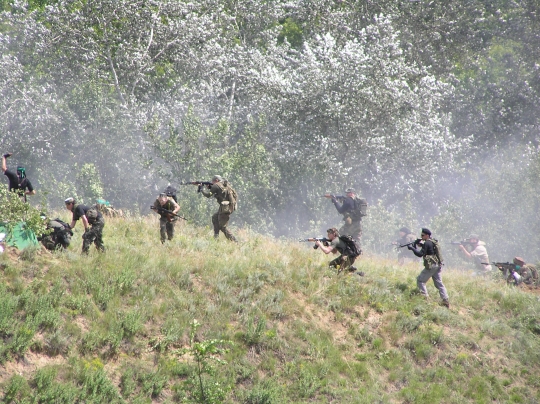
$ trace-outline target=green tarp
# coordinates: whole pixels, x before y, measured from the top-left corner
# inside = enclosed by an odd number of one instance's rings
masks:
[[[0,223],[0,233],[6,233],[5,243],[7,246],[11,246],[15,247],[20,250],[33,246],[37,246],[38,242],[35,234],[31,231],[24,228],[25,223],[21,221],[15,225],[12,231],[9,231],[5,223]]]

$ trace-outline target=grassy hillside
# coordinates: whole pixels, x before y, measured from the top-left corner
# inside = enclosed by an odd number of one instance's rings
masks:
[[[89,256],[80,256],[80,227],[68,252],[26,251],[19,255],[11,252],[0,255],[0,399],[7,403],[127,402],[132,403],[210,402],[243,403],[426,403],[503,402],[532,403],[540,401],[540,304],[537,293],[509,287],[501,280],[474,278],[464,272],[445,270],[443,277],[453,303],[450,310],[438,305],[439,300],[432,283],[428,284],[432,298],[426,301],[416,293],[415,277],[419,272],[419,264],[399,268],[395,262],[366,257],[361,259],[358,266],[367,276],[337,275],[326,267],[329,257],[303,243],[273,240],[239,231],[240,244],[212,240],[211,231],[183,225],[172,243],[160,245],[157,218],[108,219],[105,230],[106,255],[99,255],[93,247]]]

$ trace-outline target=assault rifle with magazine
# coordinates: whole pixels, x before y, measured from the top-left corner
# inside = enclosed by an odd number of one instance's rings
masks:
[[[314,242],[319,241],[324,244],[322,245],[328,246],[328,243],[330,240],[326,238],[308,238],[306,239],[301,239],[298,241],[303,242]],[[318,245],[315,244],[313,247],[314,249],[318,249]]]

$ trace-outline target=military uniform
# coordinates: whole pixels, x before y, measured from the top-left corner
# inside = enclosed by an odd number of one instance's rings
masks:
[[[163,244],[167,239],[172,240],[174,236],[175,221],[176,222],[178,217],[170,215],[166,212],[160,211],[160,208],[168,210],[172,212],[179,206],[173,199],[172,197],[167,197],[167,201],[164,205],[160,205],[159,198],[157,198],[154,203],[154,207],[157,213],[160,214],[160,239]]]
[[[40,240],[41,242],[47,249],[52,251],[61,248],[67,248],[69,245],[73,234],[69,227],[69,225],[58,220],[50,220],[47,225],[47,229],[51,229],[52,232],[44,236]]]
[[[525,264],[519,269],[519,273],[522,279],[522,282],[529,285],[534,285],[538,284],[538,272],[535,266],[534,266],[530,264]]]
[[[82,252],[86,254],[89,252],[89,249],[92,243],[94,243],[98,251],[103,252],[105,251],[105,249],[102,236],[105,223],[104,218],[98,210],[96,219],[92,220],[87,218],[90,227],[83,235],[83,239]],[[73,221],[77,221],[81,217],[86,214],[92,208],[81,204],[74,207],[73,212]]]
[[[356,268],[352,266],[357,258],[342,254],[347,249],[345,244],[338,236],[331,241],[329,242],[329,246],[337,250],[340,254],[340,256],[330,262],[329,265],[330,267],[337,268],[339,272],[346,270],[352,271],[356,271]]]
[[[224,234],[227,239],[232,241],[236,241],[236,239],[227,227],[231,213],[235,210],[235,206],[231,206],[227,197],[227,190],[221,179],[210,187],[210,189],[201,188],[201,192],[206,198],[215,197],[219,205],[219,209],[212,217],[212,221],[214,232],[214,237],[218,239],[220,230]]]

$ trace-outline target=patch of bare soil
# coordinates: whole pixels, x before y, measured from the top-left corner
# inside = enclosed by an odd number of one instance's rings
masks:
[[[60,355],[53,357],[39,353],[27,352],[24,357],[16,361],[11,361],[0,367],[0,383],[3,383],[8,380],[14,375],[20,375],[27,379],[30,379],[35,371],[45,366],[56,365],[64,365],[67,363],[67,359]]]

